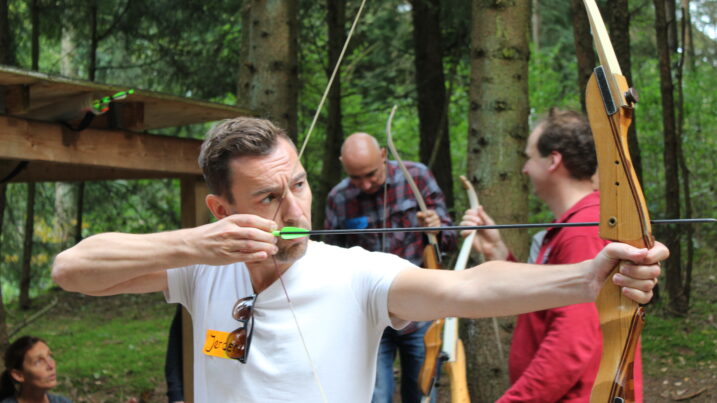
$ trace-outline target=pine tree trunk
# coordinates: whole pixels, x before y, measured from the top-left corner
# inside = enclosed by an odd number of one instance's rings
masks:
[[[609,28],[609,33],[613,47],[620,65],[622,73],[626,78],[629,85],[633,85],[631,70],[631,62],[630,39],[629,31],[630,25],[630,14],[628,6],[628,0],[609,0],[607,6],[610,11],[607,15],[608,19],[607,23]],[[634,119],[628,130],[628,146],[630,151],[634,169],[640,182],[642,183],[642,172],[641,153],[637,135],[637,129],[639,114]]]
[[[75,239],[75,244],[79,243],[83,239],[82,234],[84,203],[85,182],[79,182],[77,185],[76,220],[74,233]]]
[[[39,62],[40,48],[39,44],[40,34],[40,9],[39,0],[32,0],[31,7],[31,22],[32,26],[31,41],[31,58],[32,70],[39,71]]]
[[[684,57],[685,59],[683,63],[687,66],[688,71],[694,71],[695,55],[695,49],[693,40],[692,29],[690,6],[689,0],[681,0],[681,12],[683,16],[682,27],[682,44]]]
[[[0,0],[0,64],[11,65],[15,65],[15,57],[12,33],[9,23],[9,9],[7,0]],[[0,281],[0,350],[4,352],[9,344],[6,319],[7,316],[3,300],[2,289],[2,284]],[[2,234],[4,219],[4,213],[6,205],[6,197],[7,185],[4,183],[0,183],[0,235]],[[2,243],[0,241],[0,251],[2,250]]]
[[[89,4],[90,26],[90,44],[88,66],[88,77],[89,81],[95,81],[97,52],[98,44],[97,19],[98,9],[97,0],[91,0]]]
[[[689,29],[686,27],[691,26],[690,15],[687,10],[689,6],[688,1],[684,0],[683,4],[681,26],[681,48],[686,50],[676,53],[678,60],[675,77],[677,85],[677,98],[676,109],[677,113],[676,136],[677,154],[682,182],[682,189],[684,197],[684,218],[691,218],[693,214],[692,211],[692,202],[690,188],[690,174],[682,147],[683,141],[685,108],[684,107],[684,95],[683,80],[686,60],[688,53]],[[688,307],[690,303],[691,289],[692,271],[694,259],[694,227],[689,225],[679,228],[683,235],[686,242],[686,255],[684,267],[684,287],[685,303]]]
[[[593,40],[590,30],[590,26],[586,10],[584,6],[583,0],[571,0],[571,12],[574,40],[576,52],[577,64],[578,86],[582,111],[586,113],[585,102],[585,91],[587,83],[593,71],[597,64],[593,44]]]
[[[8,0],[0,0],[0,64],[11,65],[15,65],[16,61],[12,31],[10,25]]]
[[[528,77],[530,2],[494,2],[474,1],[472,13],[471,52],[471,72],[468,147],[468,172],[479,193],[480,199],[486,210],[498,223],[513,223],[526,222],[528,213],[527,182],[521,172],[525,142],[529,132]],[[496,349],[489,347],[495,338],[492,323],[477,324],[473,321],[464,321],[462,336],[467,342],[468,371],[471,375],[469,385],[471,396],[476,401],[494,401],[509,387],[505,360]],[[506,242],[519,259],[526,258],[529,240],[526,232],[505,232]],[[502,327],[506,327],[509,320],[501,319]]]
[[[7,316],[3,300],[2,288],[2,284],[0,281],[0,350],[5,351],[9,344],[7,326]],[[6,205],[6,197],[7,185],[4,183],[0,183],[0,235],[4,226],[4,213]],[[2,242],[0,242],[0,252],[2,252]],[[3,239],[0,236],[0,241]]]
[[[540,52],[540,37],[542,25],[541,23],[540,8],[540,4],[539,0],[532,0],[532,15],[531,19],[532,39],[534,50],[536,53]]]
[[[75,197],[77,189],[75,183],[69,182],[55,182],[55,231],[60,240],[60,248],[65,249],[71,246],[73,241],[73,233],[75,229],[72,223],[76,216],[76,210]],[[66,77],[72,77],[77,78],[79,74],[79,69],[70,56],[74,51],[76,47],[76,32],[70,27],[63,27],[61,35],[61,54],[63,55],[60,66],[62,75]]]
[[[328,117],[326,135],[324,146],[322,170],[314,200],[313,206],[314,210],[313,215],[314,227],[319,228],[323,227],[325,212],[326,197],[333,186],[341,180],[342,167],[339,158],[341,146],[344,138],[343,128],[341,122],[342,118],[341,99],[341,71],[340,68],[337,72],[328,95]],[[330,77],[339,58],[346,36],[345,30],[346,16],[346,0],[327,0],[328,51],[327,78]]]
[[[666,217],[680,217],[680,194],[678,173],[679,169],[677,150],[678,150],[675,119],[674,92],[671,73],[670,52],[668,41],[667,21],[665,0],[654,0],[656,21],[655,22],[660,71],[660,84],[662,103],[663,131],[663,150],[665,182]],[[671,311],[678,315],[685,315],[688,311],[687,297],[683,283],[683,275],[681,265],[680,234],[679,229],[672,226],[665,226],[660,228],[661,237],[671,253],[666,263],[668,302]]]
[[[452,164],[450,152],[450,141],[448,121],[448,102],[446,92],[443,65],[440,20],[440,0],[413,0],[412,5],[413,33],[415,56],[414,60],[416,79],[420,138],[420,160],[430,168],[445,196],[448,209],[452,208],[454,201],[453,191]]]
[[[26,310],[30,308],[30,298],[29,293],[31,282],[31,265],[33,244],[34,226],[34,207],[35,203],[36,187],[34,182],[31,182],[27,184],[26,216],[24,232],[23,253],[22,267],[20,283],[19,300],[20,308]]]
[[[667,40],[668,48],[671,53],[678,53],[678,43],[676,9],[676,0],[670,0],[664,2],[665,6],[665,18],[667,30]]]
[[[254,110],[285,130],[292,139],[297,140],[298,77],[297,58],[298,11],[297,0],[254,0],[247,2],[244,17],[245,23],[242,27],[242,35],[247,39],[241,43],[247,46],[241,50],[244,54],[239,70],[238,100],[247,100],[241,106]]]

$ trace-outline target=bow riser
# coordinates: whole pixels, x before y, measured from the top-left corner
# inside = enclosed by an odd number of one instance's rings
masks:
[[[632,105],[618,107],[611,112],[612,92],[602,76],[604,72],[599,67],[589,80],[586,92],[586,107],[594,140],[598,162],[599,187],[601,193],[600,238],[626,243],[640,248],[651,247],[653,243],[650,223],[645,200],[631,160],[628,148],[627,135],[633,116]],[[640,335],[644,325],[644,310],[638,304],[622,295],[621,288],[607,280],[600,291],[596,303],[599,314],[604,343],[600,367],[591,395],[591,403],[617,402],[616,398],[621,398],[625,401],[634,401],[633,362]],[[613,77],[621,94],[628,91],[627,81],[622,75]],[[607,279],[620,270],[618,265]]]
[[[586,107],[589,120],[594,139],[598,163],[599,188],[601,192],[600,238],[629,244],[639,248],[651,247],[653,243],[650,222],[646,204],[641,187],[634,170],[628,147],[628,130],[633,118],[633,109],[629,107],[618,108],[616,113],[608,116],[605,111],[605,88],[600,88],[594,73],[587,84]],[[619,84],[621,93],[627,91],[628,87],[626,80],[623,76],[617,76],[616,80]]]

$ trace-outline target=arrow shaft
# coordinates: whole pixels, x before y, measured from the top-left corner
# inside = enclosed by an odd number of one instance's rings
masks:
[[[488,225],[480,226],[453,226],[431,227],[388,228],[348,229],[320,230],[284,231],[280,231],[277,235],[328,235],[357,234],[378,233],[411,232],[446,231],[480,230],[497,229],[514,229],[537,228],[554,228],[599,226],[599,222],[580,222],[578,223],[537,223],[515,224]],[[709,223],[717,223],[717,219],[711,218],[694,218],[692,219],[672,219],[652,220],[651,224],[686,224]]]

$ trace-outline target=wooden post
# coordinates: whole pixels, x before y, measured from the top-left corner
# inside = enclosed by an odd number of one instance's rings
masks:
[[[181,179],[181,220],[183,228],[193,227],[204,224],[209,222],[209,212],[204,201],[205,197],[209,192],[207,187],[201,177],[190,177]],[[193,331],[191,317],[187,310],[183,307],[182,312],[182,343],[183,383],[184,401],[187,403],[194,403],[193,386]]]

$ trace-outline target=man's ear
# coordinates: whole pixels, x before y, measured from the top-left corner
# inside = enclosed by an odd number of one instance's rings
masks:
[[[387,156],[387,149],[384,147],[382,147],[381,150],[381,157],[383,161],[385,161]]]
[[[19,383],[23,383],[24,381],[24,376],[22,372],[22,371],[16,369],[12,369],[10,372],[11,377],[17,382]]]
[[[220,220],[232,214],[229,206],[227,201],[223,197],[212,194],[208,194],[205,199],[205,203],[217,220]]]
[[[558,169],[562,164],[562,155],[560,152],[556,151],[552,151],[549,157],[550,164],[549,164],[548,169],[551,173]]]

